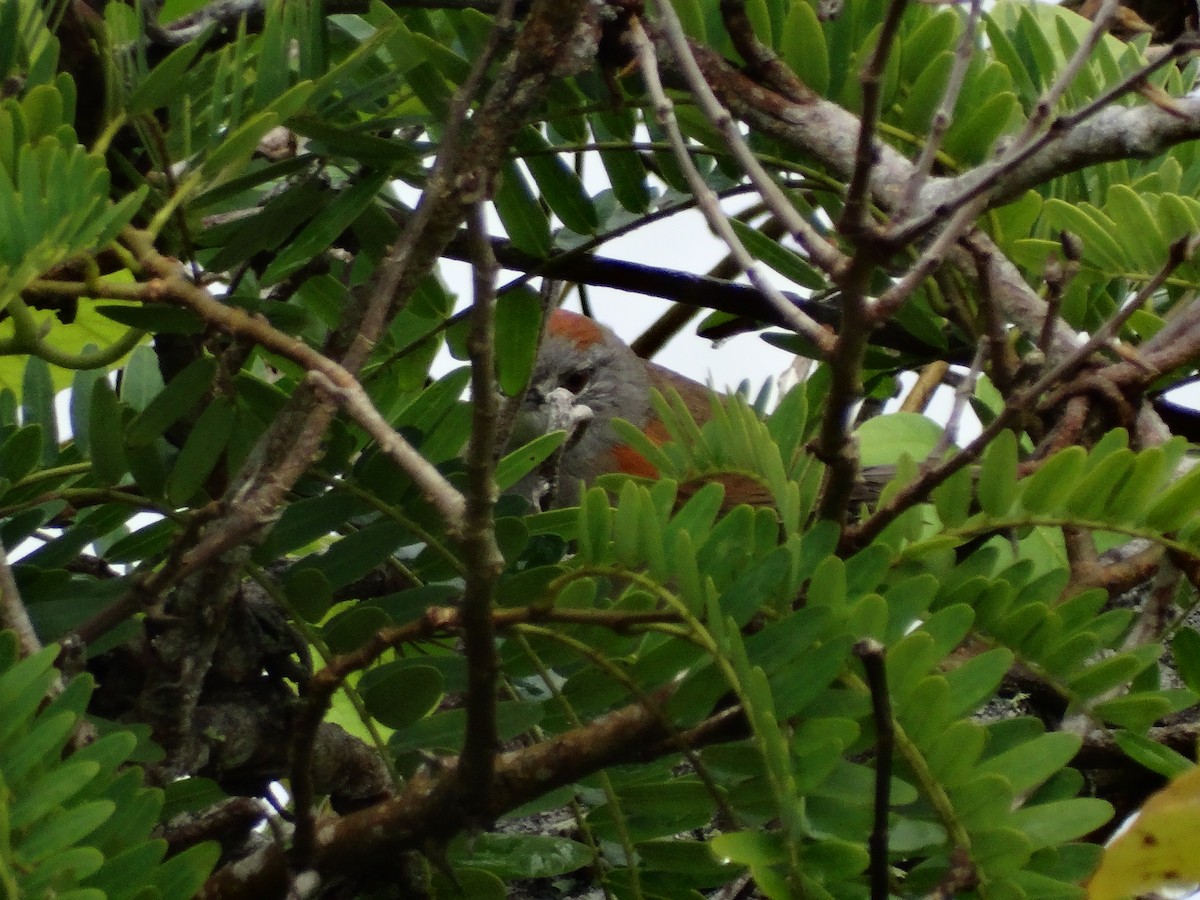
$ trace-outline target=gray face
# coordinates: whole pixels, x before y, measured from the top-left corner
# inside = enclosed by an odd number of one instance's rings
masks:
[[[605,423],[618,416],[640,424],[649,410],[648,380],[642,363],[629,348],[613,336],[606,342],[593,344],[581,350],[573,343],[555,335],[548,335],[542,345],[524,405],[525,409],[534,411],[551,391],[562,388],[574,396],[576,404],[589,407],[594,417],[593,425]]]
[[[610,331],[606,340],[580,349],[575,343],[553,334],[547,335],[540,350],[529,389],[513,432],[511,445],[516,446],[562,425],[560,414],[554,414],[558,421],[552,422],[552,392],[558,392],[555,397],[591,411],[590,419],[580,425],[561,456],[558,505],[569,505],[577,501],[579,480],[586,481],[613,469],[611,449],[618,439],[610,421],[618,416],[642,427],[646,423],[650,407],[650,387],[644,364]]]

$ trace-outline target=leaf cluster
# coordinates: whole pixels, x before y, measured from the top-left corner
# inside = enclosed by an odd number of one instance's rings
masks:
[[[52,689],[60,677],[52,665],[58,648],[52,646],[28,658],[18,659],[16,638],[9,632],[0,633],[0,706],[4,722],[0,737],[0,877],[6,897],[67,897],[79,900],[124,897],[188,898],[194,895],[217,860],[216,844],[198,844],[167,860],[167,843],[152,834],[163,806],[163,791],[143,786],[142,770],[128,765],[140,742],[132,731],[113,730],[82,746],[71,741],[84,724],[83,715],[94,686],[89,676],[77,677],[55,693]]]

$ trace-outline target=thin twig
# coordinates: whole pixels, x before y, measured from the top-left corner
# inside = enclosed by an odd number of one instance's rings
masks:
[[[938,152],[953,120],[953,114],[973,55],[975,38],[982,9],[982,0],[972,0],[965,27],[955,51],[953,63],[940,101],[931,121],[929,131],[901,201],[892,212],[892,223],[903,222],[916,206],[922,190],[930,176]]]
[[[1037,347],[1043,355],[1047,354],[1053,336],[1055,323],[1058,317],[1065,292],[1080,269],[1081,247],[1078,237],[1063,230],[1060,234],[1060,244],[1063,250],[1064,262],[1052,258],[1047,261],[1043,275],[1047,290],[1047,308],[1045,321],[1037,342]]]
[[[918,374],[916,381],[903,400],[898,411],[916,413],[924,413],[932,399],[936,391],[942,384],[949,370],[949,364],[943,360],[939,360],[922,367]]]
[[[792,305],[762,273],[758,262],[745,248],[730,225],[715,194],[702,177],[692,161],[686,141],[675,117],[673,104],[666,94],[659,77],[658,63],[654,47],[637,19],[631,21],[630,34],[641,65],[641,71],[654,106],[657,120],[667,133],[676,158],[709,226],[728,247],[753,284],[796,332],[809,339],[824,353],[828,353],[834,345],[834,338],[815,321]],[[708,89],[682,32],[682,28],[669,4],[663,4],[659,11],[669,39],[673,22],[685,57],[680,57],[680,62],[694,87],[706,86],[696,96],[698,104],[710,98],[715,107],[709,107],[709,114],[732,121]],[[805,246],[809,231],[798,232],[797,238],[816,262],[841,254],[821,238],[812,246]],[[755,182],[756,187],[765,194],[772,189],[781,196],[780,188],[763,173],[767,185]],[[744,147],[744,141],[730,145],[743,163],[738,146]],[[773,212],[782,216],[784,212],[768,201]],[[781,205],[790,208],[791,204],[784,197]],[[806,221],[803,228],[811,230]],[[838,261],[833,268],[841,267]]]
[[[491,616],[496,582],[505,564],[497,543],[493,516],[497,490],[494,478],[499,400],[495,377],[495,286],[499,268],[487,238],[487,228],[482,204],[474,205],[467,222],[477,252],[474,268],[474,295],[468,340],[472,386],[472,429],[465,460],[467,475],[465,522],[459,543],[467,569],[462,605],[464,654],[467,662],[466,730],[458,771],[463,800],[477,826],[489,824],[481,820],[489,808],[498,739],[496,715],[496,689],[499,667]]]
[[[390,426],[374,406],[363,388],[354,379],[338,384],[322,371],[313,370],[308,373],[307,381],[335,402],[375,440],[382,452],[411,477],[424,497],[438,512],[452,537],[462,532],[467,500],[431,463],[404,438]]]
[[[854,165],[847,190],[845,205],[838,224],[839,230],[853,237],[865,234],[869,219],[872,174],[876,160],[875,136],[881,109],[882,81],[888,59],[893,49],[907,0],[890,0],[885,15],[877,42],[868,61],[859,74],[862,93],[862,110],[859,126]]]
[[[1040,135],[1027,135],[1028,126],[994,162],[979,167],[961,178],[966,185],[953,196],[936,204],[921,216],[889,236],[895,241],[907,243],[927,230],[954,210],[978,197],[987,197],[990,204],[1001,189],[1011,190],[1007,176],[1053,143],[1074,130],[1083,122],[1110,106],[1122,96],[1135,90],[1155,71],[1195,51],[1200,45],[1200,37],[1186,36],[1177,40],[1164,55],[1133,72],[1108,91],[1079,109],[1057,116]],[[1049,92],[1037,104],[1040,111]],[[1141,154],[1149,155],[1153,152],[1146,148]],[[1113,0],[1105,0],[1106,4],[1116,5]]]
[[[885,665],[885,648],[876,640],[868,638],[860,641],[853,648],[854,655],[862,662],[871,696],[874,723],[876,728],[874,819],[868,842],[870,860],[869,869],[872,900],[886,900],[889,896],[888,821],[894,748],[894,732]]]
[[[932,242],[923,250],[918,258],[899,279],[894,282],[871,306],[870,315],[872,321],[881,322],[893,316],[927,277],[935,271],[962,237],[973,229],[979,216],[986,207],[986,198],[978,197],[958,208]]]
[[[644,359],[651,359],[693,319],[699,314],[698,310],[683,304],[674,304],[629,345],[636,355]],[[709,278],[727,280],[737,277],[742,271],[736,259],[731,254],[727,254],[703,276]],[[777,241],[785,234],[785,228],[779,218],[772,215],[756,227],[760,234]],[[764,203],[757,203],[735,215],[735,219],[749,224],[766,208]]]
[[[982,315],[991,367],[989,375],[993,384],[1002,395],[1007,396],[1015,379],[1014,365],[1008,339],[1008,323],[995,300],[993,288],[997,257],[981,249],[973,242],[964,242],[966,249],[974,263],[978,288],[978,307]],[[1052,338],[1061,329],[1055,319],[1050,329]],[[1051,359],[1050,353],[1046,353],[1043,359]]]
[[[861,399],[863,362],[873,328],[867,297],[871,278],[880,262],[867,246],[861,246],[841,284],[841,324],[836,345],[829,357],[830,381],[816,446],[817,455],[828,466],[828,477],[822,492],[819,516],[840,523],[845,521],[859,474],[859,454],[856,440],[850,432],[854,405]]]
[[[939,459],[956,441],[962,418],[970,399],[974,393],[976,384],[981,373],[986,356],[989,339],[985,337],[981,340],[968,372],[960,381],[955,390],[953,404],[944,429],[930,455],[930,459]]]
[[[793,70],[780,60],[774,50],[762,43],[755,32],[751,21],[746,11],[746,0],[720,0],[720,11],[725,27],[734,47],[746,62],[749,71],[776,91],[794,102],[801,102],[814,98],[814,92],[803,83]]]
[[[13,630],[18,642],[18,653],[21,658],[31,656],[42,649],[42,644],[36,633],[25,606],[8,560],[8,555],[3,543],[0,543],[0,629]]]
[[[1087,33],[1071,58],[1059,73],[1055,81],[1038,100],[1033,111],[1022,130],[1016,138],[1014,146],[1020,147],[1033,140],[1044,124],[1052,115],[1054,108],[1091,57],[1094,50],[1107,31],[1120,7],[1120,0],[1102,0]]]
[[[862,545],[870,542],[901,513],[927,497],[931,491],[961,469],[978,459],[989,444],[1019,416],[1027,413],[1048,389],[1065,383],[1097,350],[1107,347],[1115,334],[1133,312],[1140,308],[1166,281],[1174,270],[1189,258],[1194,248],[1194,240],[1187,238],[1173,242],[1167,262],[1121,310],[1102,325],[1090,338],[1067,357],[1046,371],[1032,384],[1013,393],[999,413],[966,448],[938,465],[922,472],[917,479],[904,486],[886,506],[880,508],[867,520],[850,528],[845,540],[848,545]]]

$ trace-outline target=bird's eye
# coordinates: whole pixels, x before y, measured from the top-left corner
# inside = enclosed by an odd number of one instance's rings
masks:
[[[561,382],[561,386],[573,394],[577,394],[587,387],[591,377],[592,373],[590,369],[580,369],[565,374]]]

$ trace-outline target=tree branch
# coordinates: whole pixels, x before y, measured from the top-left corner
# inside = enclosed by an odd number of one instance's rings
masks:
[[[491,616],[496,582],[506,563],[497,544],[493,515],[497,492],[495,478],[499,400],[495,376],[495,288],[498,266],[488,241],[483,206],[477,204],[469,219],[469,230],[475,245],[474,292],[468,340],[472,385],[472,432],[466,454],[467,483],[466,514],[460,544],[467,571],[462,604],[463,648],[467,663],[466,734],[457,771],[464,805],[477,826],[487,825],[497,746],[496,689],[499,667]]]

